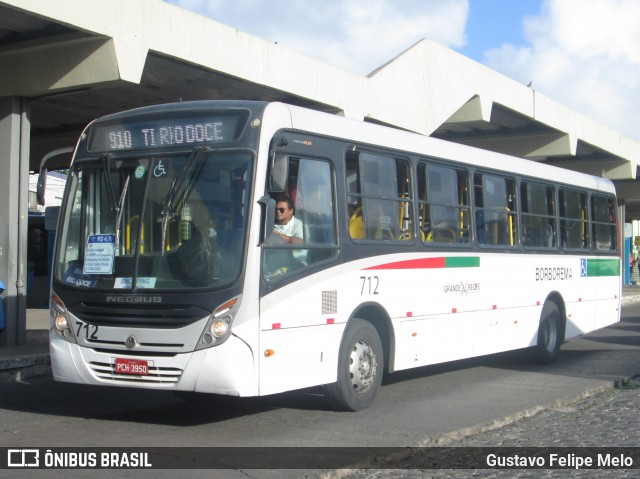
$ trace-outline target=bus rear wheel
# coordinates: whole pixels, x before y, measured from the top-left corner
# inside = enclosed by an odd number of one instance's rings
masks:
[[[328,402],[334,409],[342,411],[356,411],[366,409],[373,404],[381,383],[383,366],[383,350],[379,336],[375,328],[367,321],[355,318],[351,321],[341,343],[338,360],[338,377],[336,383],[325,386],[325,391]]]
[[[562,316],[558,307],[555,302],[549,300],[544,306],[541,315],[538,332],[537,344],[534,348],[534,357],[537,362],[543,364],[549,364],[556,361],[559,355],[561,344],[563,340],[562,335]]]

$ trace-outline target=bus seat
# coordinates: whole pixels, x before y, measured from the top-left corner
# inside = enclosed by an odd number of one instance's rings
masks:
[[[425,236],[424,230],[422,233],[422,238],[424,242],[452,243],[457,243],[457,235],[455,231],[451,228],[441,227],[434,227],[433,229],[428,231]]]
[[[457,236],[455,231],[451,228],[435,227],[432,232],[433,236],[433,241],[443,243],[457,243]]]
[[[364,221],[361,207],[358,207],[351,215],[349,221],[349,233],[352,239],[366,239],[366,233]]]
[[[412,230],[411,229],[407,229],[402,231],[401,231],[398,238],[399,240],[408,241],[412,240],[413,236]]]

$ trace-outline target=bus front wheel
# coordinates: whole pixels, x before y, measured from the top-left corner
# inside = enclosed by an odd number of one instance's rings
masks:
[[[375,328],[367,321],[355,318],[351,321],[341,343],[338,360],[338,377],[336,383],[325,386],[325,391],[328,402],[334,409],[344,411],[356,411],[365,409],[371,406],[374,401],[381,383],[383,366],[383,350],[379,336]]]
[[[538,363],[547,364],[552,363],[558,358],[561,344],[563,340],[562,335],[562,317],[559,309],[555,302],[549,301],[544,306],[541,315],[538,332],[537,344],[534,349],[535,355],[535,359]]]

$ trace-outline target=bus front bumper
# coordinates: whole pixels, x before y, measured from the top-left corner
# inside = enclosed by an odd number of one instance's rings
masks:
[[[246,343],[232,335],[223,345],[192,352],[167,356],[137,356],[127,351],[99,351],[82,347],[60,338],[53,330],[50,334],[50,351],[53,376],[55,381],[96,385],[101,385],[209,393],[237,396],[257,396],[258,388],[253,353]],[[145,365],[146,374],[132,374],[117,372],[116,359],[133,361]]]

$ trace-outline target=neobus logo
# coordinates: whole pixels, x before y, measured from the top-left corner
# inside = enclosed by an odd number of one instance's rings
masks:
[[[157,303],[161,303],[163,300],[161,296],[107,296],[106,300],[108,304],[109,303],[125,303],[134,304]]]

